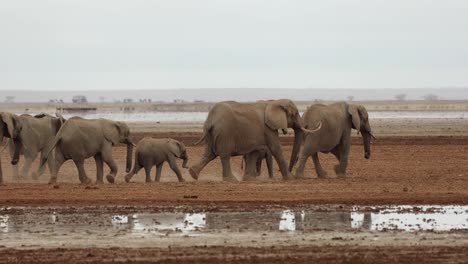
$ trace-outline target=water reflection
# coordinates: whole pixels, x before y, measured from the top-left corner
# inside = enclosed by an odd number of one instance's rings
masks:
[[[278,210],[264,210],[249,212],[218,212],[188,213],[176,212],[123,214],[95,213],[60,213],[60,211],[44,213],[32,210],[24,210],[23,214],[0,215],[0,235],[5,233],[54,234],[74,233],[95,234],[114,232],[120,235],[136,234],[165,235],[169,232],[176,234],[201,234],[205,232],[272,232],[279,231],[292,232],[339,231],[367,230],[376,231],[390,230],[417,231],[431,230],[436,231],[445,231],[455,229],[468,229],[468,206],[394,206],[381,209],[372,208],[366,211],[359,207],[354,208],[350,211]]]
[[[150,233],[161,233],[167,231],[188,232],[193,231],[197,231],[204,228],[206,224],[206,213],[192,213],[188,214],[178,213],[168,213],[158,214],[142,213],[144,214],[122,215],[113,215],[111,218],[112,226],[119,228],[128,228],[137,233],[143,232]]]

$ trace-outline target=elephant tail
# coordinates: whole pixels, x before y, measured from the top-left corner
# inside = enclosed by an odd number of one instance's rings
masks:
[[[206,133],[203,133],[203,136],[197,141],[192,144],[194,146],[198,145],[199,144],[203,141],[204,141],[206,137]]]
[[[40,162],[40,167],[43,167],[47,161],[52,151],[60,141],[61,140],[60,133],[61,135],[60,130],[59,131],[52,142],[49,143]]]

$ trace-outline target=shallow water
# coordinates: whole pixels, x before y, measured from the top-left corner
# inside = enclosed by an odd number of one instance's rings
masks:
[[[285,210],[275,209],[257,210],[250,212],[229,211],[221,212],[197,212],[193,213],[175,212],[153,212],[137,211],[130,214],[121,214],[117,208],[114,212],[99,213],[95,211],[89,212],[84,209],[71,212],[58,208],[52,210],[44,210],[5,208],[0,211],[0,235],[8,233],[22,233],[23,235],[46,234],[51,237],[66,233],[114,233],[131,235],[154,234],[164,234],[169,231],[202,235],[203,233],[220,231],[225,232],[313,232],[319,230],[338,231],[336,230],[375,231],[400,230],[405,231],[437,231],[464,230],[468,229],[468,206],[390,206],[377,208],[367,207],[355,207],[350,210],[341,211],[333,210]]]
[[[128,113],[118,112],[112,113],[82,113],[64,114],[65,119],[74,116],[79,116],[90,119],[101,118],[111,119],[119,121],[146,122],[204,122],[209,112],[130,112]],[[386,119],[390,118],[403,119],[426,118],[432,118],[441,119],[445,118],[456,119],[463,119],[468,118],[468,112],[462,111],[434,112],[422,111],[403,111],[399,112],[369,112],[370,118],[382,118]]]

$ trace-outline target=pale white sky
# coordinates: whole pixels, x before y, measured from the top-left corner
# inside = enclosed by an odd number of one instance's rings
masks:
[[[79,0],[72,1],[0,0],[0,89],[64,90],[99,89],[231,88],[242,87],[303,88],[361,88],[468,87],[468,0],[329,0],[325,1],[299,0],[129,0]]]

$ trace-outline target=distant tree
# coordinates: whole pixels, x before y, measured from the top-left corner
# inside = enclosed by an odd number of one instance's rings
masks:
[[[13,103],[15,99],[15,97],[13,96],[6,96],[5,103]]]
[[[103,96],[100,96],[99,98],[101,103],[105,102],[107,98]]]
[[[428,94],[424,96],[423,95],[424,100],[429,101],[435,101],[439,99],[437,95],[433,94]]]
[[[394,96],[395,99],[399,101],[403,101],[406,100],[406,96],[408,95],[405,94],[398,94]]]
[[[354,100],[354,96],[350,95],[351,96],[347,96],[347,100],[351,102],[352,101]]]

